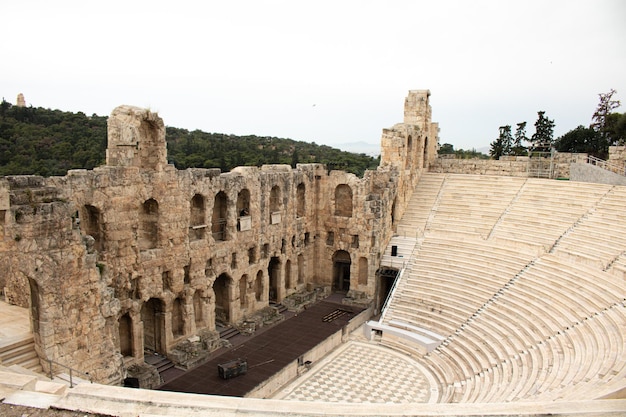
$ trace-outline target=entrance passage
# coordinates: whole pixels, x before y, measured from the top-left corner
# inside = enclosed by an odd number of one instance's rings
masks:
[[[163,303],[160,299],[150,298],[143,306],[141,312],[141,317],[144,329],[144,348],[161,354],[166,354],[162,341],[164,318],[164,307]]]
[[[227,324],[230,320],[230,301],[232,297],[230,293],[232,285],[230,276],[223,272],[215,281],[213,285],[214,295],[215,293],[215,316],[216,322]]]
[[[349,253],[340,249],[333,255],[333,291],[346,292],[350,290],[350,276],[351,258]]]
[[[278,287],[280,271],[280,267],[281,263],[278,257],[271,257],[268,268],[268,273],[270,285],[269,292],[269,302],[278,302]]]
[[[398,275],[399,271],[395,268],[391,268],[381,267],[379,273],[378,290],[378,294],[376,306],[378,311],[381,311],[384,305],[390,294]]]

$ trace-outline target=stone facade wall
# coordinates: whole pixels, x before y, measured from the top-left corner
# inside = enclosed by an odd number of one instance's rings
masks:
[[[430,166],[430,172],[463,174],[484,175],[495,175],[521,177],[529,177],[529,164],[530,158],[523,156],[503,156],[499,160],[483,159],[454,159],[445,155],[435,160]],[[586,162],[588,154],[556,153],[553,162],[553,178],[569,178],[570,174],[570,164]],[[549,165],[549,160],[544,163]]]
[[[609,157],[608,162],[612,164],[617,166],[626,167],[626,146],[609,146]],[[626,172],[626,169],[622,171],[622,172]]]
[[[383,131],[381,166],[360,178],[342,171],[329,171],[321,164],[300,164],[294,169],[284,164],[237,168],[225,174],[218,169],[178,170],[167,164],[164,121],[150,111],[129,106],[116,107],[109,118],[107,164],[93,170],[73,170],[63,177],[9,177],[0,179],[0,283],[9,302],[30,307],[37,349],[41,359],[51,359],[91,374],[97,382],[119,383],[129,367],[142,363],[145,349],[167,354],[196,334],[202,341],[217,340],[217,325],[236,324],[295,293],[322,287],[346,292],[345,302],[371,303],[377,290],[377,272],[380,258],[420,176],[436,157],[438,126],[430,121],[429,91],[410,91],[405,104],[405,122]]]

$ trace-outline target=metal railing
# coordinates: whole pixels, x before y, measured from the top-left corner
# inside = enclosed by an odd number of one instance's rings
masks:
[[[68,371],[69,378],[70,388],[74,388],[73,379],[73,375],[74,373],[83,375],[88,379],[90,383],[93,383],[93,379],[90,374],[77,370],[66,365],[60,363],[51,359],[46,359],[49,365],[49,376],[52,381],[54,379],[53,368],[53,364],[64,369]]]
[[[597,166],[601,168],[615,173],[621,175],[626,175],[625,167],[618,164],[609,162],[593,156],[589,155],[587,159],[587,162],[592,165]]]

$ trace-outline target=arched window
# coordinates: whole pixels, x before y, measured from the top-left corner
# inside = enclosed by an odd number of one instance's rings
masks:
[[[296,213],[297,217],[304,217],[305,215],[305,185],[304,183],[300,183],[297,187],[296,194],[296,203],[297,201]]]
[[[190,240],[198,240],[203,239],[206,227],[205,210],[205,200],[203,196],[199,194],[195,194],[191,201],[190,214],[190,231],[189,236]]]
[[[139,216],[138,242],[140,250],[152,249],[157,247],[158,239],[158,228],[159,206],[156,200],[152,199],[147,199],[142,205]]]
[[[94,248],[99,252],[103,250],[104,234],[103,232],[102,217],[101,211],[97,208],[91,205],[84,205],[81,211],[80,218],[80,224],[82,231],[87,235],[94,237]]]
[[[217,241],[224,241],[228,239],[227,230],[227,207],[228,199],[226,194],[221,190],[215,197],[213,210],[212,221],[212,232],[213,238]]]
[[[277,186],[273,186],[270,192],[270,224],[280,223],[281,219],[281,197],[280,188]]]
[[[352,217],[353,203],[352,199],[353,199],[352,191],[351,187],[346,184],[341,184],[336,187],[335,192],[335,215],[339,216],[348,217]]]
[[[237,198],[237,202],[236,206],[238,219],[238,230],[242,231],[251,230],[250,200],[250,193],[248,189],[242,189],[239,193]]]

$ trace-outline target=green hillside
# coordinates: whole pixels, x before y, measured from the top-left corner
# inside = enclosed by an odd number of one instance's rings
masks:
[[[32,174],[45,176],[64,175],[70,169],[91,169],[104,164],[107,141],[107,117],[95,115],[89,116],[81,112],[75,113],[36,107],[17,107],[3,100],[0,104],[0,175],[21,175]],[[168,149],[168,160],[179,169],[193,168],[218,168],[226,172],[237,166],[259,166],[263,164],[270,164],[323,163],[332,169],[341,169],[362,176],[366,169],[377,167],[379,160],[366,155],[347,152],[324,145],[274,137],[240,136],[166,127],[166,138]]]

